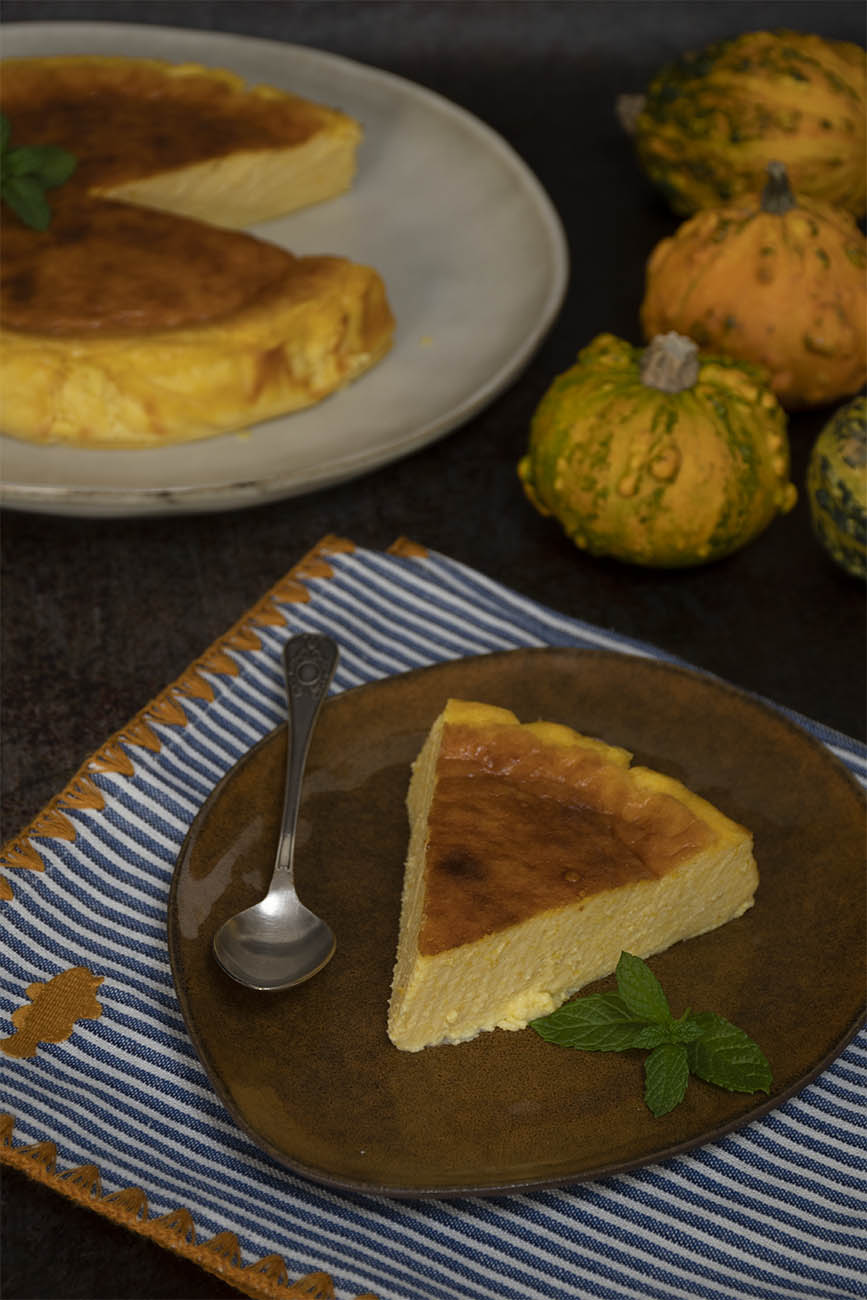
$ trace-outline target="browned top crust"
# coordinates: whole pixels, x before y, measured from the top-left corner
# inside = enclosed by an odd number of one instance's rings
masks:
[[[274,245],[233,230],[224,230],[182,217],[105,201],[58,205],[49,230],[35,231],[11,220],[3,232],[3,268],[0,281],[1,309],[4,327],[30,333],[58,335],[108,333],[134,333],[218,321],[285,289],[285,280],[298,270],[300,260]]]
[[[278,247],[239,232],[225,230],[188,219],[118,203],[85,201],[56,203],[52,225],[44,232],[33,231],[13,220],[4,225],[0,288],[4,328],[51,336],[135,333],[216,322],[283,291],[288,277],[299,274],[300,260]]]
[[[12,124],[12,144],[62,146],[80,158],[76,173],[63,189],[83,193],[95,186],[108,187],[238,151],[300,145],[336,115],[333,111],[288,94],[244,93],[240,80],[218,70],[191,70],[189,75],[172,75],[170,66],[154,60],[64,57],[45,60],[12,59],[3,61],[0,101]],[[81,155],[81,140],[87,140],[87,155]]]
[[[297,97],[264,89],[248,91],[240,79],[222,70],[188,67],[186,71],[158,61],[88,57],[45,59],[3,61],[0,104],[12,123],[12,145],[59,145],[75,155],[78,167],[69,181],[49,195],[54,218],[47,232],[30,230],[6,209],[3,219],[0,319],[5,329],[56,337],[137,334],[215,323],[275,297],[309,297],[310,277],[323,260],[299,259],[266,241],[173,214],[93,196],[93,191],[240,151],[299,145],[342,114]]]
[[[542,911],[560,907],[634,881],[659,878],[713,841],[713,831],[673,796],[636,787],[627,772],[582,747],[547,746],[519,727],[481,729],[457,724],[444,725],[435,790],[429,816],[425,911],[419,935],[419,953],[431,956],[521,922]]]

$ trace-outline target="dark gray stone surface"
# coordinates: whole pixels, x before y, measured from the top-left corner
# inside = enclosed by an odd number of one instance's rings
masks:
[[[638,172],[612,112],[617,92],[642,89],[659,64],[682,50],[749,28],[788,26],[864,42],[864,6],[837,0],[703,3],[420,0],[416,3],[259,2],[105,3],[4,0],[3,21],[87,20],[144,23],[246,33],[330,50],[406,76],[455,100],[503,134],[533,168],[561,212],[572,250],[572,278],[561,316],[525,373],[485,411],[441,442],[351,483],[272,505],[208,516],[144,519],[86,520],[6,512],[0,521],[3,574],[2,667],[2,839],[14,834],[62,787],[86,756],[174,678],[322,536],[331,531],[376,548],[407,534],[567,613],[656,644],[733,682],[859,737],[865,733],[865,618],[863,589],[834,566],[811,536],[806,499],[745,550],[714,566],[676,573],[645,571],[584,556],[525,502],[514,469],[526,445],[528,418],[551,379],[593,335],[605,329],[637,341],[644,263],[652,246],[678,224]],[[9,1300],[31,1297],[191,1297],[235,1294],[199,1269],[8,1171],[3,1172],[2,1294]],[[790,421],[794,478],[801,490],[811,443],[830,411],[801,414]]]

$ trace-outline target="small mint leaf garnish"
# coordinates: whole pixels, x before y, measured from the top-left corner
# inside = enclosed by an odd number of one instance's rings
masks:
[[[667,1024],[671,1019],[668,1001],[657,978],[643,960],[623,951],[616,967],[616,976],[618,992],[632,1014],[639,1019]]]
[[[636,1046],[636,1037],[644,1028],[643,1023],[634,1019],[617,993],[604,993],[589,996],[566,1004],[551,1015],[532,1021],[532,1026],[541,1037],[558,1045],[586,1051],[623,1051]]]
[[[708,1011],[693,1017],[700,1030],[700,1036],[686,1046],[690,1071],[705,1081],[729,1090],[741,1092],[770,1091],[772,1076],[770,1065],[758,1045],[743,1031],[720,1016]]]
[[[66,150],[55,145],[10,147],[11,127],[7,117],[0,113],[0,198],[17,214],[24,224],[41,231],[47,228],[51,220],[51,209],[45,197],[45,191],[62,185],[76,171],[77,159]]]
[[[39,231],[44,231],[49,226],[51,219],[51,210],[44,196],[44,192],[38,182],[27,176],[8,178],[2,182],[2,199],[19,217],[25,225]]]
[[[686,1011],[675,1020],[661,986],[643,960],[623,951],[616,969],[618,991],[587,996],[564,1004],[553,1014],[530,1022],[532,1028],[547,1042],[579,1050],[621,1052],[637,1048],[650,1052],[645,1061],[645,1102],[656,1117],[666,1114],[683,1100],[691,1074],[730,1091],[771,1091],[772,1069],[760,1048],[746,1033],[715,1013]]]
[[[644,1025],[637,1035],[632,1045],[636,1048],[646,1049],[650,1050],[671,1041],[670,1030],[666,1026],[654,1023]]]
[[[700,1037],[703,1031],[701,1026],[696,1017],[693,1016],[691,1011],[687,1011],[677,1020],[672,1021],[670,1028],[671,1041],[681,1043],[689,1043]]]
[[[645,1102],[655,1116],[659,1117],[671,1111],[683,1100],[687,1089],[689,1074],[686,1046],[679,1044],[665,1043],[655,1048],[645,1060]]]
[[[58,146],[19,147],[8,154],[8,164],[11,174],[31,176],[38,179],[45,189],[56,188],[70,178],[76,167],[76,160],[73,155]]]

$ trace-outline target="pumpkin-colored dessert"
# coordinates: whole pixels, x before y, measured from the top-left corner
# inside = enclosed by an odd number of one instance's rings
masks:
[[[0,105],[12,124],[12,145],[58,145],[78,158],[73,178],[49,195],[54,217],[46,230],[35,230],[6,214],[2,252],[2,431],[21,439],[111,448],[154,447],[238,429],[317,402],[370,368],[390,346],[394,322],[378,272],[336,255],[299,257],[234,228],[339,194],[351,182],[360,128],[346,115],[267,88],[248,89],[229,72],[148,60],[73,57],[7,61],[3,66]]]
[[[575,364],[554,380],[532,416],[528,451],[517,467],[527,497],[542,514],[555,516],[574,543],[589,553],[647,566],[680,567],[705,563],[726,556],[758,536],[776,516],[793,508],[797,493],[789,478],[789,447],[785,415],[760,368],[725,357],[701,355],[692,339],[671,332],[657,337],[644,349],[608,334],[600,335],[581,351]]]
[[[62,191],[130,202],[224,226],[243,228],[338,194],[350,187],[356,168],[356,153],[362,134],[360,124],[342,112],[266,86],[251,87],[230,71],[190,63],[178,64],[150,59],[79,55],[4,60],[0,66],[0,105],[12,124],[15,140],[28,146],[53,145],[67,149],[79,159],[75,175]]]
[[[867,81],[864,49],[857,45],[798,31],[751,31],[688,53],[658,71],[631,122],[639,163],[676,212],[686,215],[759,191],[768,159],[780,159],[788,168],[795,191],[847,209],[857,217],[864,215],[867,198],[865,119],[867,115]]]
[[[496,1027],[515,1030],[550,1012],[581,986],[612,973],[623,950],[645,957],[726,923],[749,909],[759,880],[749,832],[672,778],[632,764],[630,753],[551,722],[520,723],[511,710],[451,699],[436,720],[413,767],[407,802],[411,827],[388,1025],[390,1041],[404,1051],[469,1040]]]
[[[783,163],[770,162],[763,193],[696,214],[655,247],[648,261],[641,319],[646,339],[671,330],[690,336],[704,350],[759,364],[769,372],[771,385],[783,406],[794,409],[822,404],[855,394],[867,380],[867,242],[850,214],[823,201],[794,195]]]

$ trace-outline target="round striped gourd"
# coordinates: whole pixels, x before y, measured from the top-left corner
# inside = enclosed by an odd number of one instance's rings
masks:
[[[807,492],[813,528],[819,541],[834,561],[854,577],[867,578],[867,398],[862,395],[838,410],[820,433],[811,452],[807,474]]]
[[[662,190],[675,213],[688,214],[759,190],[767,161],[778,158],[786,164],[796,191],[846,208],[856,216],[864,215],[867,199],[865,175],[865,52],[859,45],[795,31],[755,31],[688,53],[658,72],[631,123],[639,162],[652,182]]]
[[[763,193],[694,215],[654,248],[648,260],[641,318],[645,338],[673,329],[694,339],[702,349],[761,364],[770,372],[772,386],[781,403],[789,409],[825,404],[855,394],[867,380],[867,241],[850,214],[818,200],[793,195],[784,164],[770,162]]]
[[[542,514],[555,517],[575,544],[588,552],[646,566],[675,567],[695,565],[718,559],[743,546],[794,505],[797,493],[789,478],[789,449],[785,414],[757,368],[725,358],[701,356],[692,340],[673,334],[658,337],[645,350],[603,333],[580,352],[576,363],[551,384],[532,418],[528,451],[517,469],[527,497]]]

